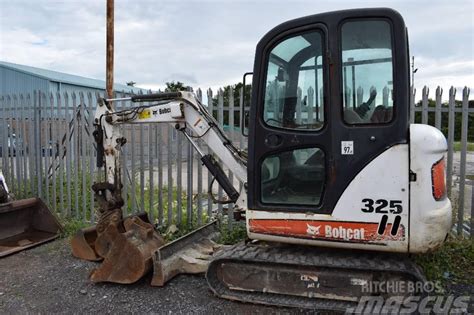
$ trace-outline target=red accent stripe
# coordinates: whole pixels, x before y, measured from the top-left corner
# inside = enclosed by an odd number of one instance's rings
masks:
[[[390,232],[392,224],[387,224],[383,235],[377,234],[378,223],[351,222],[337,221],[322,221],[300,220],[281,220],[249,219],[249,226],[250,232],[280,236],[286,236],[311,239],[332,240],[354,242],[364,242],[399,241],[404,239],[404,227],[401,225],[396,236],[392,236]]]

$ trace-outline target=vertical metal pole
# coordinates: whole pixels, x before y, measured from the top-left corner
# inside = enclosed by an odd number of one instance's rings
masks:
[[[245,127],[243,123],[244,121],[245,110],[244,95],[245,91],[245,87],[241,87],[243,88],[240,91],[240,109],[239,113],[240,117],[239,116],[240,127],[241,131],[239,137],[239,147],[241,150],[244,149],[244,141],[243,130]],[[243,183],[241,181],[239,184],[239,192],[241,192],[243,187]]]
[[[234,92],[232,88],[230,88],[228,97],[229,101],[228,108],[228,113],[229,123],[228,121],[229,128],[228,135],[229,137],[233,142],[234,138],[233,136],[234,134]],[[233,208],[234,210],[234,204],[232,203],[228,205],[228,218],[229,230],[230,228],[231,230],[233,222],[234,214]],[[230,183],[234,184],[233,183],[233,173],[229,170],[228,174]]]
[[[81,136],[80,150],[79,155],[81,161],[82,183],[82,221],[85,222],[87,217],[87,193],[88,189],[87,184],[87,175],[88,171],[86,167],[87,156],[86,137],[86,118],[85,101],[83,92],[80,92],[80,109],[81,117],[80,130],[77,131]],[[92,176],[92,174],[89,175]]]
[[[5,146],[6,140],[6,135],[4,131],[5,125],[6,127],[6,122],[4,118],[4,111],[6,107],[5,102],[5,96],[1,95],[3,96],[0,96],[0,143],[2,146],[1,154],[2,162],[0,170],[4,175],[5,173],[6,165],[5,161],[6,151],[6,144]]]
[[[167,196],[168,200],[167,201],[167,224],[170,225],[173,223],[173,183],[172,166],[173,158],[172,160],[173,150],[173,142],[174,144],[172,132],[174,131],[172,126],[167,126],[168,135],[168,139],[167,148],[168,146],[167,155],[167,162],[168,166],[167,173],[167,188],[168,186]]]
[[[220,89],[218,93],[218,121],[220,128],[225,129],[223,128],[224,122],[224,99],[223,94],[224,94],[222,89]],[[222,187],[218,184],[218,199],[222,201],[223,195],[223,191]],[[223,210],[223,206],[220,202],[218,205],[218,211],[219,215],[222,215]],[[220,159],[218,163],[221,163]]]
[[[66,178],[67,206],[66,215],[71,215],[72,211],[71,180],[72,157],[71,150],[72,125],[73,127],[71,116],[71,110],[69,106],[69,96],[67,92],[64,93],[65,109],[65,114],[66,136],[66,142],[65,146],[66,154],[66,162],[65,166],[66,172]]]
[[[57,121],[58,127],[59,132],[57,136],[59,146],[58,149],[58,166],[59,188],[59,202],[60,212],[63,216],[65,211],[64,198],[64,165],[63,158],[65,153],[64,148],[64,138],[62,137],[66,135],[66,126],[65,119],[63,115],[62,106],[62,100],[59,91],[56,95],[57,117],[58,123]]]
[[[15,161],[15,166],[17,183],[17,195],[21,195],[22,186],[21,183],[21,146],[20,142],[22,138],[20,114],[17,112],[21,109],[19,105],[19,99],[18,95],[14,95],[14,105],[15,113],[14,111],[15,127],[15,134],[16,136],[14,140],[15,144],[15,155],[14,153]]]
[[[318,96],[319,98],[318,91],[319,87],[318,78],[318,72],[317,59],[315,56],[315,80],[314,97],[316,121],[320,122],[320,110],[319,101]],[[243,114],[242,112],[241,115]]]
[[[415,101],[414,103],[415,95],[416,91],[412,85],[410,88],[410,95],[409,99],[410,103],[410,122],[411,124],[415,123]]]
[[[297,87],[297,92],[296,111],[296,121],[298,125],[301,125],[302,123],[302,89],[299,87]]]
[[[114,0],[107,0],[106,17],[106,91],[109,98],[113,98],[113,87],[114,79],[113,81],[114,63]]]
[[[199,159],[199,155],[198,157],[197,166],[197,223],[199,227],[202,223],[202,212],[203,208],[202,199],[202,193],[203,187],[202,183],[203,181],[202,164]]]
[[[139,150],[140,154],[140,207],[139,212],[145,211],[145,165],[144,161],[145,155],[144,144],[145,146],[144,135],[144,125],[140,125],[139,128],[139,134],[140,140],[139,144],[140,148]]]
[[[355,110],[356,106],[356,93],[355,76],[355,65],[353,65],[351,66],[352,86],[352,95],[353,107]]]
[[[153,144],[152,146],[153,140],[153,130],[156,129],[156,125],[149,125],[148,128],[148,153],[149,181],[148,179],[149,185],[149,214],[150,218],[153,223],[155,222],[154,207],[153,208],[154,198],[154,175]],[[159,149],[155,147],[155,151]]]
[[[155,139],[156,147],[157,151],[156,152],[158,161],[158,219],[158,223],[163,226],[163,168],[163,162],[162,158],[163,154],[163,144],[162,137],[164,126],[159,124],[155,130]]]
[[[90,178],[89,187],[94,182],[95,161],[94,157],[95,153],[94,147],[95,143],[93,136],[94,111],[94,107],[90,91],[87,96],[88,100],[88,122],[89,136],[88,134],[89,142],[88,140],[89,146],[89,168]],[[93,223],[95,219],[94,194],[90,189],[90,212],[89,223]]]
[[[193,162],[194,154],[193,156],[194,150],[193,145],[189,142],[188,141],[187,150],[187,172],[187,208],[186,206],[187,212],[187,227],[189,228],[191,227],[193,222],[192,223],[193,197],[193,177],[194,167]]]
[[[447,162],[447,183],[448,197],[449,195],[451,198],[452,186],[453,156],[454,145],[455,116],[455,99],[456,89],[452,86],[449,91],[448,116],[448,137],[447,141],[448,145]]]
[[[1,136],[0,143],[2,147],[1,154],[2,162],[2,166],[1,170],[4,175],[6,176],[7,164],[6,157],[8,156],[7,143],[7,134],[6,129],[7,131],[6,109],[6,96],[1,96],[0,101],[0,114],[1,122],[0,126],[1,132]]]
[[[125,217],[128,213],[130,208],[129,205],[129,196],[128,198],[130,186],[131,183],[129,177],[129,170],[127,162],[129,155],[129,148],[131,145],[133,150],[133,143],[126,143],[121,149],[122,155],[121,153],[122,179],[123,188],[122,190],[122,194],[124,201],[124,207],[122,212]],[[125,139],[130,139],[129,134],[129,126],[120,126],[121,133],[127,138]],[[125,110],[127,105],[125,101],[120,101],[120,110]]]
[[[197,164],[197,222],[198,226],[201,226],[202,222],[202,209],[203,211],[202,202],[202,183],[203,179],[202,172],[202,164],[199,159],[200,159],[200,156],[197,156],[198,159]],[[202,91],[199,89],[197,92],[198,99],[202,102]]]
[[[28,196],[26,181],[26,160],[25,153],[26,155],[25,142],[25,134],[26,136],[25,127],[25,102],[24,95],[20,93],[19,98],[19,107],[20,112],[19,117],[20,124],[19,125],[19,129],[21,134],[19,143],[20,151],[20,175],[21,173],[20,184],[23,198]]]
[[[49,169],[51,160],[50,159],[50,152],[49,148],[51,137],[50,128],[51,130],[51,118],[49,114],[48,115],[48,110],[50,110],[50,106],[48,106],[48,100],[49,98],[47,92],[42,95],[42,103],[44,106],[44,123],[43,125],[45,129],[44,134],[44,145],[42,150],[42,155],[45,162],[44,166],[45,176],[44,175],[45,181],[46,202],[52,209],[52,204],[50,196],[51,196],[51,186],[49,174]]]
[[[58,135],[57,126],[55,112],[55,107],[54,96],[51,92],[49,96],[50,100],[50,126],[49,130],[50,134],[50,138],[49,142],[51,143],[51,163],[50,167],[52,179],[52,203],[53,209],[56,213],[58,211],[57,194],[57,189],[56,166],[56,159],[57,151],[56,153],[57,145],[56,147],[57,139],[57,133]],[[49,155],[49,144],[47,149]],[[51,174],[47,174],[48,177]]]
[[[213,93],[211,89],[209,89],[207,94],[208,98],[208,110],[210,114],[210,115],[214,117],[213,108]],[[212,215],[213,202],[209,195],[208,197],[207,206],[207,210],[208,218],[210,219]],[[212,175],[208,170],[208,188],[207,186],[208,193],[212,193],[213,192],[208,190],[211,189],[210,184],[212,180]]]
[[[176,174],[177,192],[176,196],[177,200],[177,225],[181,227],[182,221],[182,167],[182,137],[181,133],[176,131],[177,141],[177,155],[176,162],[177,160]]]
[[[347,67],[343,65],[343,84],[344,102],[344,108],[346,108],[349,106],[349,102],[348,101],[349,95],[347,91],[348,90],[347,83]]]
[[[135,125],[131,125],[131,141],[130,145],[131,155],[131,192],[132,212],[134,213],[137,211],[136,206],[137,203],[136,198],[137,193],[136,184],[136,177],[135,175],[136,171],[135,164],[136,154],[135,149],[136,145],[135,129]]]
[[[9,171],[6,179],[10,188],[11,192],[15,192],[14,181],[15,176],[14,171],[14,165],[13,136],[14,133],[13,128],[13,107],[14,109],[13,99],[14,95],[13,95],[9,97],[8,116],[8,130],[9,144],[7,148],[8,152],[9,152],[8,157],[9,155],[9,165],[8,169]]]
[[[460,171],[459,198],[458,210],[457,225],[457,232],[460,237],[462,232],[464,217],[464,206],[466,171],[467,140],[468,126],[468,104],[469,90],[466,86],[463,90],[462,109],[461,139],[461,148]]]
[[[79,148],[81,136],[80,131],[80,123],[78,115],[78,111],[76,93],[74,92],[72,93],[73,107],[74,131],[73,143],[74,169],[74,188],[75,192],[74,196],[75,202],[74,204],[75,216],[76,219],[80,219],[79,196],[79,182],[80,178],[79,167],[80,163],[79,152]]]
[[[470,226],[470,230],[469,228],[470,235],[469,235],[471,239],[474,239],[474,181],[471,180],[471,209]]]
[[[422,91],[422,124],[428,124],[428,100],[429,88],[425,86],[424,87]]]
[[[34,196],[35,187],[35,183],[33,173],[34,175],[34,163],[33,159],[34,147],[33,149],[34,142],[33,137],[33,133],[35,129],[33,123],[34,123],[33,118],[33,114],[34,116],[31,99],[31,94],[27,94],[27,115],[28,119],[27,132],[28,137],[27,146],[26,151],[27,149],[27,156],[29,168],[28,171],[28,177],[30,184],[30,194]]]
[[[315,111],[314,103],[314,92],[315,90],[310,86],[307,90],[307,112],[308,116],[307,120],[308,124],[313,124],[314,122],[314,109]],[[317,110],[316,113],[317,115]]]
[[[443,91],[441,87],[438,86],[436,90],[435,96],[436,100],[435,107],[436,108],[435,113],[435,126],[437,129],[441,129],[441,122],[442,116],[441,107],[442,99],[441,101]]]
[[[43,156],[41,145],[43,141],[43,103],[44,101],[42,92],[38,91],[38,130],[37,155],[40,162],[39,163],[38,185],[38,189],[39,197],[43,198]],[[47,196],[46,198],[47,202],[48,200]],[[46,187],[47,192],[48,187]],[[46,157],[45,162],[46,164]]]

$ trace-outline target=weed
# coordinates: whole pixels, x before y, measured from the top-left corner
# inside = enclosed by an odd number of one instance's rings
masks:
[[[449,237],[447,241],[441,248],[434,252],[415,256],[415,260],[422,268],[428,280],[433,281],[439,281],[445,285],[449,281],[450,283],[474,285],[474,267],[473,263],[474,259],[474,241],[470,239]]]
[[[70,237],[76,234],[79,230],[84,228],[91,224],[81,221],[80,219],[74,218],[68,217],[70,218],[63,218],[60,220],[63,227],[63,232],[61,233],[61,237],[64,238]]]
[[[222,222],[219,229],[220,231],[220,236],[217,242],[221,244],[228,245],[232,245],[246,239],[247,235],[246,227],[245,224],[236,223],[231,227],[226,223]]]

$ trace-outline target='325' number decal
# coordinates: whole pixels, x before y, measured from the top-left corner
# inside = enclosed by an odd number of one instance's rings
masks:
[[[391,200],[379,199],[374,201],[373,199],[366,198],[362,199],[363,207],[360,211],[367,213],[386,213],[399,214],[403,212],[402,204],[402,200]]]

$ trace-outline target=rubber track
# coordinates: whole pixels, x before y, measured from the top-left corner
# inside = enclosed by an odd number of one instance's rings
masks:
[[[426,281],[420,269],[406,255],[390,254],[375,252],[324,249],[315,247],[276,244],[272,245],[240,243],[218,253],[210,264],[206,274],[206,278],[211,289],[218,297],[245,302],[279,306],[305,308],[315,310],[345,312],[348,308],[358,306],[355,302],[304,297],[270,293],[229,290],[217,277],[217,268],[220,263],[227,262],[241,263],[256,262],[271,264],[314,266],[340,269],[364,271],[404,274],[411,281]]]

